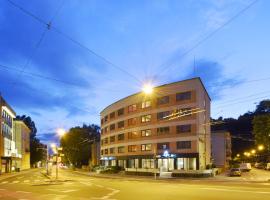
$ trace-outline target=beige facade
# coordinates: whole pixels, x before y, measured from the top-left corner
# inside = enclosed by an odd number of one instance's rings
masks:
[[[22,120],[14,120],[15,141],[15,142],[18,152],[21,156],[21,160],[17,163],[17,168],[19,168],[22,170],[26,169],[30,169],[30,133],[31,131],[25,124]]]
[[[232,152],[231,151],[231,136],[229,132],[225,131],[213,131],[211,134],[212,153],[213,163],[218,167],[226,169],[230,167],[229,166],[231,159]]]
[[[169,171],[175,169],[189,170],[190,169],[204,169],[210,162],[210,130],[209,126],[210,116],[210,99],[202,83],[200,78],[195,78],[155,87],[152,94],[139,93],[129,96],[114,103],[104,109],[101,113],[101,160],[104,165],[119,165],[128,168],[153,168],[156,161],[156,166]]]

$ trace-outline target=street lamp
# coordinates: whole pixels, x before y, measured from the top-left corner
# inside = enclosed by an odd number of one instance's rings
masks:
[[[142,89],[144,93],[148,95],[152,93],[153,91],[153,86],[152,85],[148,83],[149,84],[144,84]]]
[[[256,152],[256,150],[254,149],[250,151],[252,152],[250,153],[255,154]]]
[[[58,128],[56,131],[57,134],[59,134],[57,135],[61,137],[65,135],[66,133],[65,129],[61,128]]]
[[[258,148],[259,152],[260,151],[264,150],[264,146],[263,145],[259,145]]]

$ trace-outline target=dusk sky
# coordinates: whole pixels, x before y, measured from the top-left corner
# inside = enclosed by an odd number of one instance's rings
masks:
[[[28,15],[7,0],[0,0],[0,91],[2,95],[14,109],[18,115],[29,115],[36,123],[39,138],[45,142],[52,140],[58,126],[67,129],[73,126],[92,123],[100,124],[99,114],[102,109],[117,100],[141,90],[142,83],[150,81],[156,86],[197,76],[201,77],[212,99],[211,117],[236,117],[248,111],[254,111],[257,102],[270,97],[270,53],[270,15],[269,11],[270,1],[266,0],[253,1],[249,0],[177,0],[173,1],[153,0],[131,0],[127,1],[113,0],[50,0],[42,1],[26,0],[11,0],[47,23],[51,22],[50,29],[35,18]],[[78,45],[74,40],[78,42],[85,47]],[[75,40],[67,39],[66,35]]]

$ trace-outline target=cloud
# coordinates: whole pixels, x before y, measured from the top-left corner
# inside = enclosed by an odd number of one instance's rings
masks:
[[[221,98],[221,94],[223,89],[226,88],[231,88],[236,86],[242,83],[244,81],[236,77],[228,78],[225,76],[224,71],[225,66],[224,66],[220,63],[219,62],[207,59],[200,59],[196,61],[195,68],[195,74],[192,70],[186,78],[190,78],[196,76],[201,78],[212,100],[215,100]],[[189,68],[192,69],[194,68],[193,63],[191,63]]]

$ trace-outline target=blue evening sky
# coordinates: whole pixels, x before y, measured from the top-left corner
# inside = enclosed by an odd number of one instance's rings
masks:
[[[254,110],[257,102],[270,96],[270,65],[270,15],[269,11],[270,1],[260,0],[221,29],[219,28],[253,1],[249,0],[152,0],[48,0],[44,1],[24,0],[11,0],[46,22],[53,21],[50,23],[64,34],[59,34],[54,28],[47,29],[45,25],[26,14],[6,0],[0,0],[0,92],[16,111],[18,115],[26,114],[31,116],[36,123],[39,137],[44,141],[51,141],[57,127],[71,128],[72,126],[93,123],[99,124],[99,112],[105,107],[115,101],[136,92],[140,91],[141,83],[150,80],[157,85],[199,76],[203,79],[212,99],[211,115],[215,118],[219,116],[228,117],[237,117],[245,112]],[[90,49],[85,49],[65,37],[64,33]],[[93,51],[110,61],[112,65],[93,54],[89,50]],[[37,44],[43,33],[45,35],[36,49]],[[123,68],[128,74],[118,69]],[[32,76],[34,73],[43,77]]]

